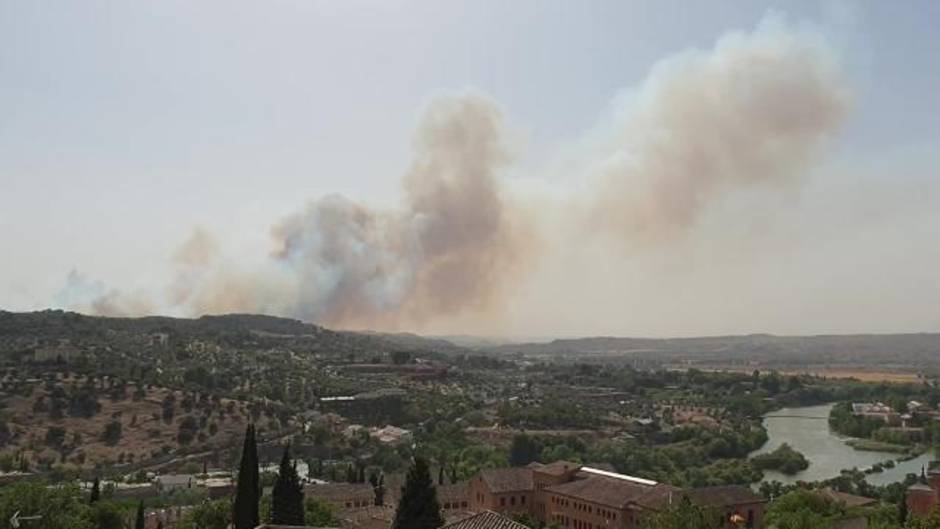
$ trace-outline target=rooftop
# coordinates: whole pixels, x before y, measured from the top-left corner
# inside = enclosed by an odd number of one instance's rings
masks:
[[[877,503],[878,500],[871,498],[840,492],[827,487],[817,491],[818,494],[835,503],[839,503],[847,507],[859,507],[871,505]]]
[[[669,494],[681,490],[671,486],[652,483],[648,480],[636,481],[598,476],[551,486],[544,489],[548,492],[620,509],[632,503],[647,507],[654,508],[662,504]]]
[[[193,481],[194,481],[194,476],[190,474],[168,474],[164,475],[155,476],[156,481],[163,485],[186,485]]]
[[[484,511],[456,522],[444,525],[441,529],[528,529],[528,527],[500,514],[490,511]]]
[[[308,484],[304,486],[304,493],[308,496],[313,496],[328,500],[345,499],[369,499],[374,498],[374,491],[371,484],[366,483],[362,484],[356,483],[327,483],[325,484]]]
[[[494,493],[533,490],[534,486],[532,473],[532,469],[528,468],[502,468],[500,469],[486,469],[480,472],[481,477],[490,490]]]

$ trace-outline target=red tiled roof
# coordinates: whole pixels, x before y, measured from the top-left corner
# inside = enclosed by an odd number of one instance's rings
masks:
[[[326,484],[308,484],[304,486],[304,490],[305,496],[311,496],[331,501],[353,499],[366,500],[374,498],[374,490],[370,484],[328,483]]]
[[[491,492],[496,493],[534,490],[533,477],[533,471],[529,468],[503,468],[501,469],[487,469],[480,472],[480,476]]]
[[[877,503],[878,500],[872,498],[840,492],[827,487],[816,491],[819,495],[835,503],[843,504],[846,507],[858,507],[870,505]]]
[[[677,488],[664,484],[650,485],[625,480],[595,476],[548,487],[545,490],[551,493],[567,496],[581,500],[620,509],[631,503],[635,503],[645,507],[654,508],[666,501],[669,493],[680,491]]]
[[[441,529],[528,529],[528,527],[500,514],[490,511],[484,511],[459,521],[449,524],[444,525]]]

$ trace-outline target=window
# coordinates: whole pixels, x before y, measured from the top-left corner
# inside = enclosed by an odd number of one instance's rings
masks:
[[[516,504],[516,497],[514,496],[513,495],[510,499],[510,504],[511,506],[515,506]]]
[[[506,501],[505,497],[501,497],[500,500],[500,506],[503,507],[505,506],[506,502]]]
[[[520,498],[520,501],[521,505],[525,505],[526,501],[525,495]]]

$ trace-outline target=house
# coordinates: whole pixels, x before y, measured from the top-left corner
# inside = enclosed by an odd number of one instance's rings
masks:
[[[689,498],[693,503],[717,510],[723,514],[723,518],[729,527],[733,526],[737,523],[743,523],[745,527],[761,527],[764,499],[752,492],[749,488],[738,486],[714,486],[693,489],[686,491],[683,495]]]
[[[932,470],[927,473],[922,473],[920,480],[907,489],[906,501],[909,512],[914,516],[920,517],[924,517],[930,514],[940,503],[940,470]]]
[[[870,515],[872,514],[871,509],[878,505],[878,500],[871,498],[840,492],[828,487],[814,491],[817,495],[847,510],[844,517],[833,522],[832,529],[867,529]]]
[[[546,524],[556,524],[566,529],[634,529],[641,526],[643,518],[685,497],[694,503],[722,512],[729,526],[743,526],[754,529],[762,528],[765,500],[745,486],[733,486],[684,489],[646,479],[564,461],[557,461],[550,464],[533,464],[526,467],[483,470],[471,479],[469,485],[470,510],[478,512],[491,511],[510,516],[527,514]]]
[[[900,414],[884,403],[878,402],[874,403],[852,403],[852,411],[853,415],[882,421],[890,425],[900,424]]]
[[[178,490],[191,488],[195,485],[196,481],[194,476],[190,474],[169,474],[165,475],[159,475],[154,478],[154,485],[158,493],[169,493]]]
[[[304,497],[311,497],[326,501],[330,503],[339,509],[348,509],[375,505],[375,492],[370,483],[327,483],[325,484],[308,484],[304,486]]]
[[[383,428],[375,429],[370,432],[370,436],[382,443],[387,444],[399,444],[404,442],[407,443],[411,442],[413,438],[412,434],[409,430],[390,425],[388,425]]]

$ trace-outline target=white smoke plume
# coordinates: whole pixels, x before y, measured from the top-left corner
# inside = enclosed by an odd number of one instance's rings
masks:
[[[330,324],[385,327],[419,323],[432,314],[450,314],[472,309],[486,309],[516,268],[528,245],[498,185],[497,172],[509,161],[501,110],[485,96],[471,93],[433,100],[426,109],[414,139],[414,159],[403,181],[406,199],[398,211],[379,211],[337,195],[324,197],[278,223],[271,232],[277,246],[271,271],[256,278],[227,274],[224,280],[203,277],[202,267],[188,264],[175,292],[189,291],[189,296],[176,296],[176,302],[192,305],[196,312],[263,310]],[[191,256],[201,243],[193,238],[182,255]]]
[[[834,52],[821,38],[809,32],[791,29],[778,17],[768,17],[753,33],[735,32],[722,37],[711,51],[688,51],[657,63],[634,97],[619,108],[619,120],[604,149],[594,153],[590,171],[599,180],[594,212],[596,222],[622,237],[631,245],[668,240],[695,222],[702,211],[721,191],[758,184],[781,185],[804,175],[839,128],[848,108],[848,97],[840,77]]]
[[[421,329],[425,324],[466,315],[494,315],[512,296],[512,287],[539,263],[550,263],[581,245],[586,232],[604,234],[611,252],[635,251],[682,237],[716,199],[729,190],[761,184],[771,187],[798,181],[819,157],[845,117],[849,100],[834,51],[815,33],[792,28],[772,16],[753,31],[723,35],[711,50],[691,50],[658,62],[638,88],[617,99],[611,125],[590,132],[582,163],[567,175],[588,191],[565,193],[563,201],[536,201],[544,216],[519,206],[531,197],[511,196],[499,178],[510,161],[502,112],[493,101],[475,92],[434,99],[428,106],[415,133],[413,161],[403,180],[404,198],[398,210],[382,211],[340,196],[322,197],[276,224],[271,233],[277,249],[265,265],[253,269],[221,256],[210,236],[198,230],[177,256],[179,274],[168,290],[169,305],[189,313],[264,312],[340,326]],[[560,238],[555,225],[549,238],[541,218],[561,218],[570,233]]]

